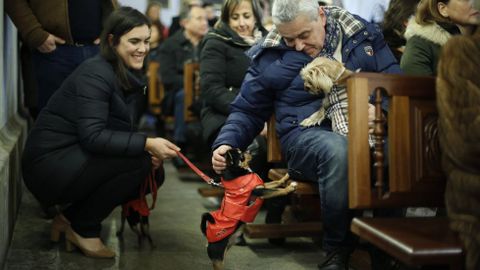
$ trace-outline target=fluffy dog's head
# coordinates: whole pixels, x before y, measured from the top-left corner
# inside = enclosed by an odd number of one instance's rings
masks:
[[[304,86],[306,90],[313,94],[329,93],[334,84],[339,84],[344,83],[346,79],[352,72],[346,69],[340,62],[324,57],[317,57],[311,62],[302,69],[300,73],[301,76],[304,81]]]

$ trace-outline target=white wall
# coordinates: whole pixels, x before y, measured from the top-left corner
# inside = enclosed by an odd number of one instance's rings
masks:
[[[180,0],[169,0],[169,5],[168,9],[162,8],[160,16],[162,23],[168,27],[169,25],[170,27],[172,17],[176,16],[179,14],[180,10]],[[125,6],[130,6],[142,12],[146,11],[147,4],[147,0],[121,0],[117,1],[122,5]]]

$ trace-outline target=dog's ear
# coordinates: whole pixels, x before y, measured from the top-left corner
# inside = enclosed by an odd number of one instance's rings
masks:
[[[361,71],[361,68],[356,69],[355,71],[351,71],[351,70],[345,68],[344,72],[341,75],[335,82],[335,84],[341,86],[345,86],[347,82],[348,78],[350,78],[353,74],[358,73]]]
[[[346,84],[348,78],[355,73],[347,69],[345,69],[343,73],[340,76],[335,83],[336,85],[343,86]]]
[[[230,167],[235,165],[235,160],[234,153],[231,148],[230,150],[228,150],[225,154],[226,163],[227,167]]]

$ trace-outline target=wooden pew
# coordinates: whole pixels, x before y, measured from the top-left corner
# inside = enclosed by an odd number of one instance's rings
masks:
[[[415,206],[443,206],[445,185],[445,178],[440,165],[440,150],[437,135],[437,112],[435,98],[435,78],[383,74],[359,73],[352,76],[348,81],[349,123],[348,149],[349,181],[349,206],[353,209],[396,208]],[[447,217],[413,218],[402,217],[398,218],[359,217],[353,219],[351,226],[352,232],[409,266],[447,265],[452,269],[462,269],[463,255],[461,244],[448,226]],[[375,144],[373,157],[368,144],[368,121],[367,102],[371,93],[375,94],[376,111],[379,112],[382,96],[389,97],[389,111],[386,121],[388,129],[384,128],[385,120],[380,113],[376,115],[374,131]],[[384,139],[388,150],[388,168],[384,156]],[[389,175],[384,177],[387,169]],[[372,184],[372,177],[376,180]]]
[[[245,235],[250,238],[274,238],[297,237],[321,237],[322,225],[320,221],[320,203],[318,199],[318,184],[313,182],[306,182],[296,181],[298,185],[294,193],[289,195],[291,203],[290,207],[295,216],[303,217],[302,219],[291,223],[271,224],[255,224],[251,223],[246,225],[244,231]],[[273,114],[271,118],[268,122],[267,135],[267,158],[269,162],[274,163],[282,162],[283,158],[281,152],[280,143],[275,128],[275,118]],[[286,167],[278,169],[271,169],[267,176],[273,181],[277,180],[284,176],[287,171]]]
[[[158,117],[162,114],[161,108],[161,103],[165,95],[165,91],[163,85],[159,79],[158,75],[158,71],[161,63],[154,61],[149,61],[147,70],[148,84],[148,105],[149,111],[153,114]]]
[[[184,64],[184,94],[185,92],[184,101],[184,116],[185,122],[189,122],[198,121],[198,118],[194,115],[190,109],[191,105],[198,99],[200,95],[199,78],[199,68],[200,66],[198,62],[188,62]]]

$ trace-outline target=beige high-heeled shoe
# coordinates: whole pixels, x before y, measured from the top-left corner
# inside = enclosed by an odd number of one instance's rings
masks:
[[[52,222],[51,231],[51,241],[56,242],[58,242],[62,233],[65,233],[66,229],[70,227],[70,222],[61,214],[57,214],[54,218]]]
[[[66,250],[71,253],[75,247],[79,248],[86,256],[96,258],[115,258],[115,252],[106,247],[100,239],[101,238],[84,238],[79,235],[69,227],[65,232],[66,244]]]

